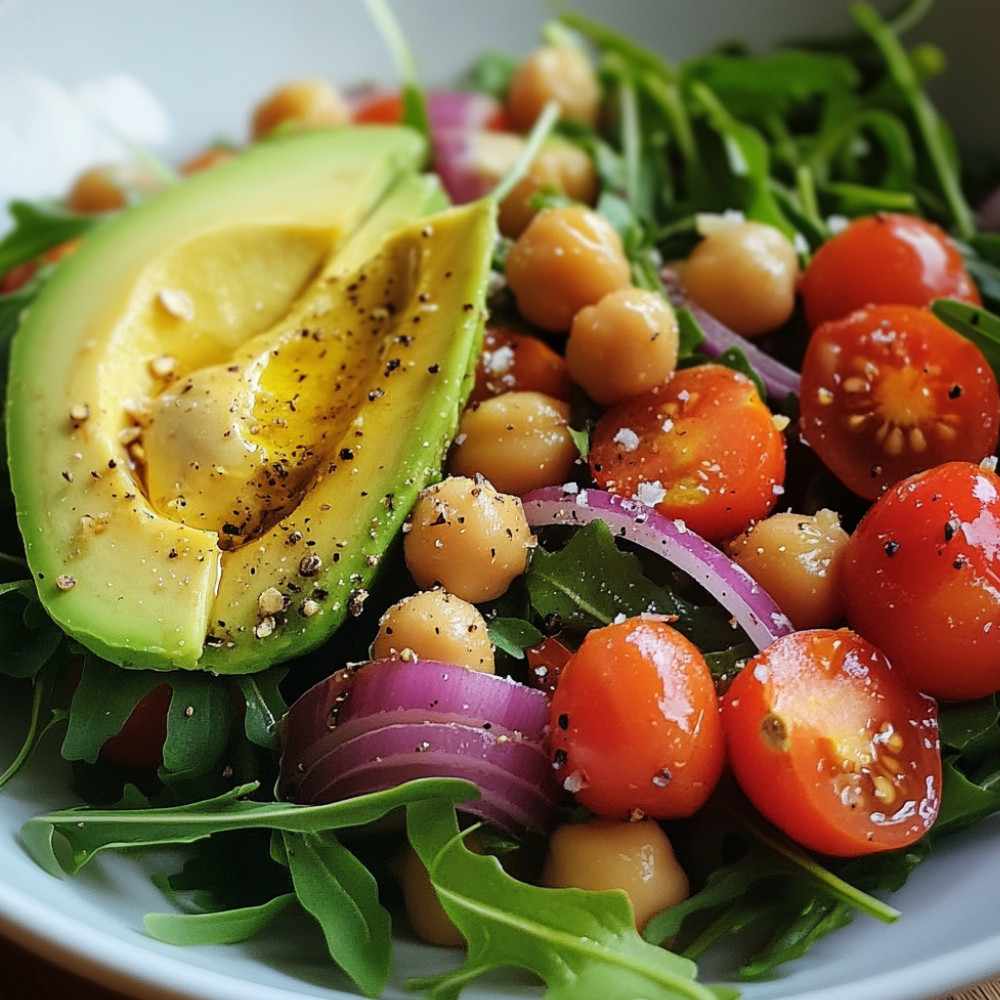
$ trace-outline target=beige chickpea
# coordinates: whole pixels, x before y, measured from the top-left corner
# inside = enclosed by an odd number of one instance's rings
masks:
[[[156,178],[147,170],[137,165],[122,163],[96,166],[83,171],[75,180],[66,197],[66,207],[72,211],[83,214],[97,214],[121,209],[137,198],[154,192],[161,186]]]
[[[592,63],[584,52],[570,47],[547,45],[534,50],[516,68],[506,96],[505,107],[512,126],[516,131],[529,131],[547,104],[553,101],[559,106],[561,117],[593,126],[597,121],[601,98],[600,86]]]
[[[541,194],[560,194],[575,202],[593,206],[599,191],[599,184],[595,165],[589,154],[577,145],[559,137],[552,137],[543,146],[525,174],[499,204],[498,225],[502,235],[515,239],[520,236],[538,212],[531,200]]]
[[[398,880],[402,891],[404,906],[409,924],[414,932],[423,942],[443,947],[462,947],[466,940],[444,909],[437,896],[424,865],[412,847],[407,846],[392,859],[391,870]]]
[[[760,521],[728,543],[727,548],[735,560],[749,572],[787,615],[797,629],[838,625],[844,612],[839,581],[839,567],[848,538],[835,512],[824,508],[812,516],[788,512],[774,514]]]
[[[482,475],[502,492],[518,496],[536,488],[564,483],[570,478],[579,453],[569,429],[570,405],[564,401],[535,391],[513,391],[475,403],[463,413],[454,445],[448,459],[448,468],[453,475],[468,476]]]
[[[791,241],[775,227],[759,222],[742,221],[730,223],[721,222],[697,245],[681,269],[681,278],[687,292],[694,301],[721,322],[739,334],[751,337],[779,327],[788,320],[794,309],[799,269],[797,253]]]
[[[686,899],[689,893],[689,880],[677,860],[670,842],[660,825],[650,818],[632,822],[604,818],[594,818],[581,823],[563,824],[551,834],[541,877],[542,885],[559,888],[574,887],[592,890],[620,889],[627,894],[632,904],[637,928],[641,930],[653,915]]]
[[[510,249],[505,264],[505,276],[521,315],[529,322],[547,331],[567,331],[576,313],[583,307],[595,303],[611,292],[631,285],[630,268],[618,232],[600,215],[588,207],[574,205],[544,209],[536,215]]]
[[[518,497],[500,492],[489,482],[469,476],[453,475],[421,491],[407,524],[403,545],[406,564],[417,585],[423,588],[439,585],[452,594],[470,602],[491,600],[503,594],[514,579],[526,570],[534,539]]]
[[[251,132],[254,140],[259,140],[285,123],[298,129],[332,126],[346,124],[350,119],[350,109],[338,89],[323,79],[307,78],[289,82],[277,88],[256,106],[253,113]]]
[[[386,610],[379,622],[379,630],[371,649],[371,658],[416,658],[460,665],[472,670],[489,673],[494,673],[494,652],[485,620],[475,606],[441,589],[433,589],[419,592],[398,602]]]
[[[676,368],[679,344],[678,322],[673,307],[662,295],[639,288],[629,288],[610,293],[592,306],[583,307],[574,317],[566,347],[565,356],[570,377],[597,403],[606,407],[640,394],[666,381]]]

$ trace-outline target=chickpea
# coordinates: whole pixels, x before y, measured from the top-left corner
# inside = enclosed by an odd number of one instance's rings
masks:
[[[595,166],[590,156],[578,146],[564,139],[553,137],[544,145],[526,173],[499,205],[498,224],[502,235],[517,239],[538,212],[531,200],[538,195],[548,193],[562,195],[575,202],[593,206],[598,194],[599,185]]]
[[[371,649],[371,658],[416,658],[460,665],[472,670],[489,673],[494,673],[494,652],[485,620],[475,606],[440,589],[419,592],[398,602],[386,610],[379,622],[379,631]]]
[[[681,279],[691,298],[721,322],[736,332],[751,337],[776,328],[788,320],[794,309],[799,270],[797,253],[791,241],[775,227],[758,222],[746,221],[718,225],[699,243],[681,269]]]
[[[72,211],[83,214],[97,214],[122,209],[138,196],[155,192],[160,185],[150,172],[134,164],[123,163],[97,166],[85,170],[77,177],[66,197],[66,207]]]
[[[404,905],[408,921],[415,934],[422,940],[430,944],[445,947],[462,947],[466,940],[444,909],[437,896],[424,865],[412,847],[407,845],[391,862],[391,870],[398,880],[402,889]]]
[[[606,818],[594,818],[581,823],[563,824],[552,833],[541,877],[541,884],[551,887],[575,887],[592,890],[617,889],[624,891],[632,903],[637,929],[641,930],[653,915],[686,899],[689,893],[688,878],[676,859],[671,843],[658,823],[650,819],[629,822]]]
[[[522,316],[529,322],[547,331],[568,331],[575,314],[582,308],[597,302],[608,293],[631,286],[630,268],[619,236],[609,222],[590,208],[575,205],[545,209],[537,214],[511,248],[505,264],[505,276]]]
[[[570,404],[540,392],[516,391],[501,394],[473,405],[464,412],[448,462],[449,472],[459,476],[482,475],[501,492],[519,495],[543,486],[562,484],[569,479],[578,456],[578,449],[569,431]]]
[[[558,104],[563,118],[593,126],[597,121],[601,98],[600,86],[593,66],[585,53],[573,48],[549,45],[540,47],[528,55],[515,70],[506,96],[505,107],[512,127],[517,131],[526,132],[530,130],[546,105],[553,101]]]
[[[610,293],[595,304],[581,309],[574,318],[566,347],[566,361],[571,378],[596,402],[605,407],[640,394],[666,381],[676,368],[679,344],[678,322],[672,305],[661,295],[638,288],[629,288]]]
[[[299,129],[347,124],[350,120],[350,110],[339,90],[325,80],[309,78],[288,82],[275,90],[255,107],[252,120],[252,136],[254,140],[259,140],[287,122]]]
[[[848,537],[834,511],[824,509],[811,516],[789,512],[774,514],[758,522],[727,544],[728,551],[774,599],[791,620],[797,630],[836,625],[841,619],[844,611],[839,580],[839,568]]]
[[[504,593],[514,579],[525,571],[534,539],[518,497],[499,493],[490,482],[462,476],[451,476],[421,492],[410,516],[403,544],[406,564],[419,587],[428,588],[437,584],[464,600],[476,602],[494,599]]]

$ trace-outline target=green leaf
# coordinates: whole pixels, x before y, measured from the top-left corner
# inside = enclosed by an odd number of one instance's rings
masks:
[[[0,633],[3,637],[4,647],[0,663],[0,672],[14,678],[29,678],[35,676],[61,645],[65,635],[45,614],[38,599],[35,587],[30,579],[0,584]]]
[[[467,958],[459,969],[409,984],[427,991],[433,1000],[455,1000],[466,984],[493,969],[512,967],[531,971],[546,983],[546,1000],[578,1000],[599,995],[603,1000],[627,1000],[654,995],[659,1000],[716,1000],[738,996],[732,988],[706,986],[697,982],[695,964],[643,940],[636,931],[629,898],[617,891],[591,892],[575,889],[548,889],[522,883],[505,873],[496,858],[477,854],[465,847],[453,809],[440,801],[428,801],[407,806],[407,828],[411,843],[426,867],[440,902],[468,942]]]
[[[143,917],[143,927],[150,936],[159,941],[176,946],[188,946],[210,944],[230,944],[244,941],[254,936],[269,924],[295,900],[295,893],[286,893],[263,904],[210,913],[149,913]]]
[[[539,644],[544,638],[543,633],[529,622],[516,618],[498,618],[489,621],[489,631],[490,639],[498,649],[517,659],[523,659],[525,649]]]
[[[223,754],[229,740],[234,714],[233,696],[228,684],[220,682],[219,678],[211,674],[191,671],[174,671],[167,674],[159,674],[160,681],[168,680],[173,690],[167,721],[167,736],[164,745],[163,771],[170,774],[173,779],[188,779],[202,776],[212,769]]]
[[[0,241],[0,276],[17,265],[33,259],[59,244],[83,235],[101,221],[99,216],[78,214],[68,211],[55,202],[42,201],[38,202],[14,201],[8,207],[14,223],[13,229]]]
[[[389,912],[379,903],[377,883],[367,869],[331,833],[303,834],[285,832],[284,841],[297,899],[321,926],[331,957],[353,980],[366,996],[378,997],[388,981],[392,948],[392,927]]]
[[[566,624],[586,628],[608,625],[620,614],[629,617],[645,612],[677,614],[680,608],[670,593],[654,584],[643,575],[639,561],[632,554],[618,551],[608,526],[602,521],[595,521],[577,530],[562,550],[551,553],[540,547],[535,550],[526,580],[534,609],[542,618],[553,615]]]
[[[246,707],[245,732],[248,739],[256,745],[269,749],[277,749],[278,726],[288,706],[279,686],[289,671],[284,667],[277,667],[259,673],[237,676],[236,681],[243,695]]]
[[[973,343],[979,349],[994,372],[1000,375],[1000,318],[984,309],[971,304],[949,299],[937,299],[931,305],[932,311],[940,320]]]
[[[470,783],[453,779],[421,779],[381,792],[323,805],[249,801],[246,797],[256,790],[257,784],[244,785],[207,800],[175,807],[127,809],[97,809],[79,807],[30,818],[21,828],[22,841],[32,858],[51,873],[75,873],[103,850],[157,845],[191,843],[224,831],[260,828],[309,833],[365,825],[410,802],[437,797],[456,803],[478,798],[478,790]]]

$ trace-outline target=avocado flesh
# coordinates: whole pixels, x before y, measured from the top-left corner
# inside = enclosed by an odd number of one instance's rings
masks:
[[[23,322],[13,344],[7,418],[11,478],[28,559],[43,603],[60,626],[97,654],[127,667],[203,667],[222,672],[256,670],[323,642],[348,602],[330,587],[321,608],[307,602],[291,629],[292,613],[274,612],[273,593],[286,586],[289,606],[303,589],[288,576],[285,555],[268,549],[301,531],[307,540],[329,537],[321,520],[345,502],[336,494],[310,498],[336,479],[314,460],[284,501],[309,517],[282,531],[284,511],[273,511],[224,551],[218,530],[196,514],[199,493],[182,476],[168,472],[164,498],[150,496],[148,466],[158,451],[170,454],[151,430],[158,399],[202,371],[249,357],[254,341],[272,334],[289,338],[279,354],[304,366],[321,365],[316,353],[304,355],[288,332],[301,318],[324,319],[324,338],[332,338],[349,303],[338,296],[337,281],[376,252],[388,232],[442,204],[437,186],[416,174],[425,152],[419,136],[404,129],[367,128],[313,134],[262,144],[234,163],[200,175],[102,226],[60,267]],[[470,241],[461,255],[474,315],[435,318],[443,341],[442,368],[454,349],[454,367],[466,371],[481,318],[483,268],[466,262],[487,259],[492,239],[491,212],[480,208],[442,224],[443,237]],[[442,416],[423,435],[442,451],[465,386],[458,375],[432,383],[426,409]],[[290,380],[280,364],[263,365],[273,391],[270,415],[276,421]],[[287,459],[297,444],[291,429],[282,437],[257,431],[269,454]],[[389,465],[365,493],[382,497],[396,489],[395,468]],[[316,401],[306,434],[310,450],[334,436],[314,433],[316,421],[329,424]],[[384,346],[373,337],[364,350],[349,352],[366,372]],[[364,416],[367,394],[353,392],[363,409],[335,421],[340,432]],[[427,287],[438,256],[417,254],[410,237],[407,254],[421,258]]]

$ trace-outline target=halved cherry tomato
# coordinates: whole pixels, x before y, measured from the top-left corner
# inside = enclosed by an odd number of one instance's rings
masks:
[[[826,465],[850,489],[866,499],[874,499],[891,484],[915,472],[949,460],[980,461],[995,450],[1000,432],[1000,397],[995,376],[977,347],[922,308],[886,304],[858,311],[842,319],[825,323],[812,334],[803,362],[800,394],[801,434]]]
[[[164,683],[155,687],[139,700],[120,731],[108,739],[102,746],[101,755],[105,760],[125,767],[147,771],[155,771],[163,762],[163,750],[167,735],[167,717],[173,693],[169,684]]]
[[[69,239],[49,249],[38,258],[24,262],[12,268],[0,277],[0,295],[13,293],[29,282],[35,275],[41,265],[55,263],[74,251],[80,244],[80,239]]]
[[[939,810],[942,774],[935,701],[909,687],[879,650],[850,630],[817,629],[787,634],[760,652],[739,672],[722,700],[722,717],[730,765],[737,782],[760,813],[801,845],[828,855],[855,856],[899,848],[917,841],[932,825]]]
[[[642,616],[591,631],[562,670],[550,707],[550,737],[554,765],[579,802],[598,815],[626,818],[640,814],[658,818],[689,816],[704,804],[722,773],[724,754],[716,692],[710,671],[699,649],[661,618]]]
[[[817,250],[803,276],[800,289],[806,320],[811,329],[870,305],[891,303],[927,306],[936,298],[952,298],[979,304],[980,296],[955,245],[941,228],[921,218],[898,213],[880,213],[854,220]]]
[[[567,402],[571,399],[572,385],[564,358],[536,336],[503,326],[487,325],[482,350],[477,366],[474,385],[469,402],[477,402],[511,391],[535,391]]]
[[[784,438],[749,377],[721,365],[707,364],[677,371],[666,384],[609,408],[596,425],[590,452],[591,472],[600,487],[622,496],[639,498],[669,517],[684,520],[691,529],[713,541],[735,535],[771,510],[782,490],[785,467]]]
[[[1000,691],[1000,476],[973,463],[946,463],[896,484],[870,508],[848,541],[840,569],[849,625],[880,647],[916,688],[942,700],[969,700]]]

